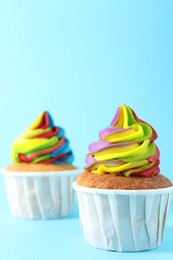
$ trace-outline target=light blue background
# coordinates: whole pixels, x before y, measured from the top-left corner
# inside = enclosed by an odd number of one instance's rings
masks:
[[[41,0],[0,0],[0,153],[1,157],[0,168],[10,163],[10,146],[14,138],[27,129],[28,125],[44,110],[48,110],[52,115],[56,124],[65,127],[67,135],[71,141],[71,146],[75,154],[75,165],[83,167],[88,144],[98,139],[98,132],[110,123],[116,109],[120,104],[124,103],[132,107],[143,120],[147,121],[154,126],[160,136],[157,143],[161,151],[161,171],[172,180],[172,134],[173,122],[172,118],[173,102],[173,0],[141,0],[89,0],[85,1],[79,0],[51,0],[47,1]],[[75,203],[75,212],[71,218],[56,221],[36,222],[13,219],[8,210],[3,179],[1,175],[0,180],[0,259],[4,260],[53,259],[113,259],[117,257],[121,259],[154,258],[152,257],[170,259],[173,255],[173,215],[169,215],[163,246],[150,252],[135,254],[123,254],[107,252],[93,249],[85,244],[80,230],[77,211],[77,203]]]

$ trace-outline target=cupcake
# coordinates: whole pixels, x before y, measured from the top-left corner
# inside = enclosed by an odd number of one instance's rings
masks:
[[[21,134],[19,138],[15,139],[12,145],[12,158],[13,164],[1,170],[5,177],[5,180],[9,205],[9,206],[13,215],[17,217],[32,219],[52,219],[64,217],[69,215],[73,212],[74,193],[72,187],[71,187],[74,180],[79,171],[72,163],[74,158],[72,151],[69,146],[69,142],[64,134],[64,130],[60,127],[55,126],[53,120],[48,112],[43,112],[28,129],[25,133]]]
[[[125,105],[121,105],[118,109],[109,127],[102,130],[99,135],[99,141],[89,144],[89,153],[86,158],[86,163],[85,172],[78,176],[73,185],[78,194],[79,212],[81,225],[86,242],[94,247],[109,250],[125,252],[132,251],[140,251],[152,249],[161,245],[163,237],[165,224],[171,195],[173,189],[171,181],[165,177],[160,173],[159,164],[160,153],[158,148],[155,143],[157,137],[157,133],[149,124],[138,118],[134,111],[129,107]]]

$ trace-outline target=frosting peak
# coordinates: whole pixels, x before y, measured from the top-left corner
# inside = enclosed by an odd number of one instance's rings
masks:
[[[47,164],[52,163],[57,164],[68,163],[72,163],[73,159],[73,155],[71,150],[69,146],[69,141],[64,135],[64,130],[60,127],[54,126],[54,123],[49,113],[45,111],[41,113],[39,117],[31,124],[26,132],[22,134],[17,138],[14,141],[12,145],[12,160],[18,163],[22,162],[29,163],[38,163]]]
[[[157,133],[149,124],[142,120],[138,118],[134,111],[129,107],[125,105],[121,105],[117,110],[110,124],[110,127],[105,128],[101,130],[99,134],[100,140],[89,145],[89,150],[90,152],[87,156],[86,161],[87,165],[84,169],[91,171],[96,174],[104,174],[108,173],[113,174],[120,174],[126,176],[136,176],[147,177],[152,176],[159,173],[159,160],[160,154],[159,150],[153,141],[157,139]]]

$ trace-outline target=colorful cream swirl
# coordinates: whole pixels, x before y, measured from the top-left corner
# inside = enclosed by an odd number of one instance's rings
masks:
[[[73,154],[69,146],[69,141],[64,135],[64,131],[62,128],[54,126],[53,120],[48,112],[43,112],[34,122],[28,129],[25,133],[21,134],[19,138],[15,139],[12,145],[12,159],[14,162],[21,163],[21,162],[26,163],[35,163],[48,164],[52,163],[55,164],[72,163],[73,159]]]
[[[86,160],[87,165],[85,168],[86,171],[90,171],[96,174],[105,174],[107,173],[127,176],[132,176],[149,177],[157,174],[160,172],[159,167],[159,162],[160,154],[159,150],[153,141],[158,137],[156,131],[147,123],[138,118],[133,110],[129,107],[125,105],[121,105],[117,110],[116,114],[111,122],[111,126],[102,130],[99,135],[100,140],[89,145],[89,149],[90,153],[87,155]]]

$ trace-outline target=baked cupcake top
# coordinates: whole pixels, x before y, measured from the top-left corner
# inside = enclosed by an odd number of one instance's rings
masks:
[[[61,164],[72,163],[74,158],[72,151],[69,146],[69,140],[65,137],[65,133],[63,128],[54,125],[52,118],[48,112],[42,112],[40,116],[31,124],[26,132],[22,134],[17,138],[14,141],[12,145],[12,161],[16,163],[24,163],[47,164]]]
[[[116,174],[126,176],[136,176],[149,177],[157,174],[160,172],[159,167],[159,161],[160,153],[154,141],[156,140],[157,134],[155,130],[149,124],[138,118],[134,111],[129,107],[125,105],[121,105],[117,110],[115,115],[113,119],[110,124],[110,127],[105,128],[100,131],[99,136],[100,137],[99,141],[90,144],[89,149],[90,153],[87,155],[86,160],[87,165],[85,168],[86,171],[90,171],[96,174]]]
[[[134,176],[128,177],[130,178],[124,176],[112,174],[108,174],[100,175],[94,174],[91,172],[85,172],[78,176],[77,175],[76,181],[78,185],[87,187],[92,188],[105,189],[126,190],[140,190],[166,188],[172,186],[172,184],[170,180],[161,174],[158,174],[151,177],[132,177]]]

